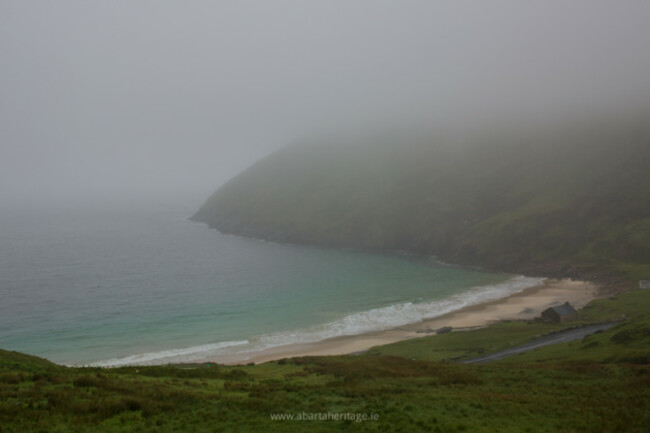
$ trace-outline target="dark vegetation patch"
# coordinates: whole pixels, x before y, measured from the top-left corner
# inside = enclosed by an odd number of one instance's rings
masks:
[[[346,383],[367,379],[394,378],[428,378],[433,379],[432,383],[448,385],[453,384],[481,384],[480,380],[474,372],[457,365],[412,360],[396,357],[382,357],[369,356],[365,357],[325,357],[303,358],[300,362],[308,365],[304,371],[317,374],[331,375],[335,377],[344,379]]]
[[[634,327],[630,329],[626,329],[616,333],[611,338],[612,341],[618,344],[628,344],[637,343],[641,340],[646,339],[650,339],[650,327],[644,325],[640,325]]]

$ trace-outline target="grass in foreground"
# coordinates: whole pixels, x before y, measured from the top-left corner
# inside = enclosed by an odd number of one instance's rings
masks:
[[[583,322],[626,317],[621,326],[581,341],[550,347],[488,365],[463,365],[384,355],[297,358],[252,366],[228,367],[215,365],[134,367],[111,369],[62,367],[28,355],[0,351],[0,432],[146,432],[336,431],[529,432],[645,432],[650,424],[650,341],[646,313],[650,304],[650,291],[637,291],[594,302],[583,312]],[[528,332],[541,332],[532,325],[508,323],[478,331],[424,338],[376,349],[397,352],[403,347],[405,356],[437,357],[442,353],[463,353],[463,348],[483,347],[487,350],[528,337]],[[378,414],[378,421],[318,421],[272,420],[271,414],[309,415],[327,413]],[[426,351],[422,343],[442,349]]]

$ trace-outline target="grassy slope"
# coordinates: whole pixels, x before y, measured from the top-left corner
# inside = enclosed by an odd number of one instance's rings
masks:
[[[222,231],[281,241],[435,254],[448,261],[481,265],[500,270],[570,276],[584,276],[595,270],[621,271],[631,278],[647,277],[650,273],[650,172],[645,165],[650,159],[650,128],[644,119],[617,124],[586,124],[558,127],[552,131],[546,130],[486,134],[457,144],[441,139],[422,144],[360,144],[288,147],[268,157],[235,178],[215,193],[194,217]]]
[[[467,355],[480,346],[489,351],[530,338],[531,333],[547,331],[521,323],[509,323],[480,330],[419,339],[375,349],[375,355],[301,358],[252,366],[228,367],[215,365],[136,367],[112,369],[59,367],[41,359],[0,350],[0,432],[82,432],[191,431],[201,432],[238,431],[309,431],[572,432],[645,432],[650,422],[650,324],[645,313],[650,306],[650,291],[632,291],[616,298],[597,300],[582,312],[584,322],[626,318],[619,327],[574,343],[549,347],[483,366],[450,364],[430,361],[448,353]],[[268,414],[282,412],[323,412],[377,413],[380,421],[272,421]],[[377,351],[403,356],[377,356]]]

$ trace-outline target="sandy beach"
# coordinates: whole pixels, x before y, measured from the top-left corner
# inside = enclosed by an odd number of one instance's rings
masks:
[[[311,343],[293,344],[271,348],[258,352],[241,353],[213,358],[206,361],[228,364],[258,363],[285,358],[300,356],[335,355],[346,354],[364,351],[376,346],[434,334],[423,331],[436,329],[447,326],[453,327],[454,331],[461,331],[484,326],[503,320],[524,320],[536,317],[546,308],[568,302],[578,310],[598,295],[597,285],[583,281],[546,279],[541,285],[528,288],[516,294],[500,299],[470,306],[430,319],[392,329],[350,336],[338,337]]]

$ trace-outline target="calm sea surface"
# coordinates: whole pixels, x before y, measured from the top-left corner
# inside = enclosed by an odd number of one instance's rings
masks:
[[[474,303],[505,296],[537,283],[536,279],[484,273],[441,265],[432,260],[417,260],[405,256],[373,254],[274,244],[222,234],[187,219],[194,210],[186,206],[166,204],[115,209],[0,211],[0,348],[31,353],[59,363],[113,365],[186,361],[218,354],[256,350],[296,342],[306,342],[388,328],[434,316]]]

